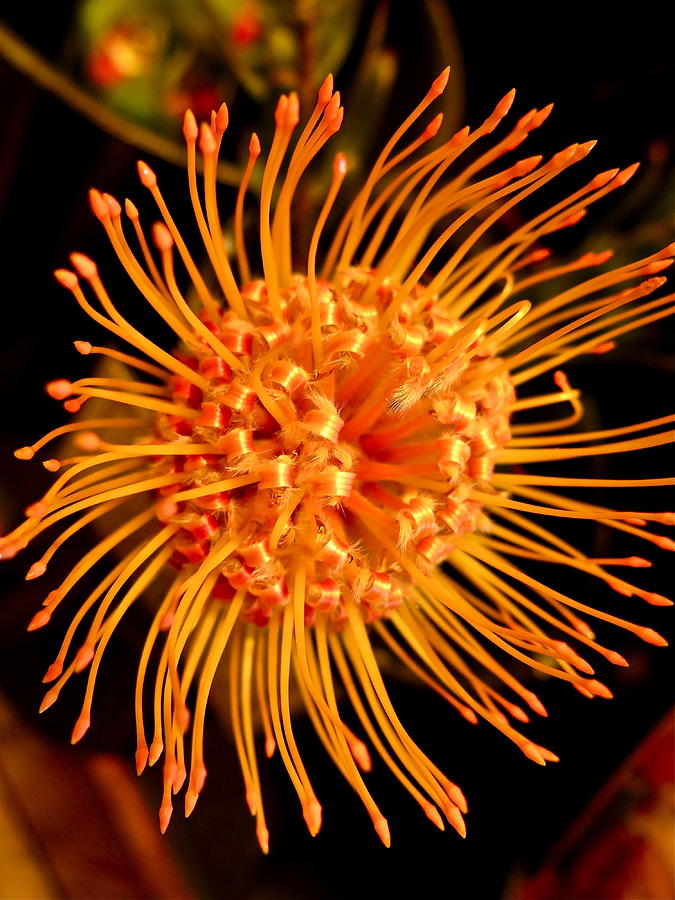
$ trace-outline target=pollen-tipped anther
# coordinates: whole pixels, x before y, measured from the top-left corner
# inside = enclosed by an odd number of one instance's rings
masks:
[[[111,218],[116,219],[121,217],[122,207],[115,197],[108,193],[103,193],[103,198],[105,201]]]
[[[137,163],[137,173],[142,184],[147,188],[152,189],[157,185],[157,179],[153,170],[143,161],[139,160]]]
[[[148,763],[150,766],[154,766],[161,756],[164,748],[162,741],[156,738],[150,745],[148,753]]]
[[[95,651],[95,647],[90,643],[85,643],[78,651],[75,657],[74,663],[75,671],[80,672],[87,668],[93,659]]]
[[[47,625],[51,618],[51,613],[46,609],[40,609],[31,619],[27,627],[27,631],[34,631]]]
[[[39,708],[39,713],[43,713],[55,703],[59,695],[60,689],[57,684],[45,694]]]
[[[37,561],[31,565],[26,575],[26,580],[33,580],[37,578],[42,576],[46,571],[46,565],[41,561]]]
[[[191,109],[186,109],[183,120],[183,134],[187,143],[195,143],[198,137],[199,130],[195,116]]]
[[[322,107],[328,103],[333,93],[334,82],[333,75],[329,73],[324,79],[318,91],[317,97],[319,106]]]
[[[631,630],[642,640],[655,646],[663,647],[668,646],[668,641],[661,635],[653,629],[646,627],[635,627]]]
[[[102,194],[97,190],[92,187],[89,191],[89,201],[90,207],[95,217],[101,221],[105,220],[110,216],[109,207]]]
[[[322,823],[322,808],[319,802],[315,799],[310,799],[305,805],[303,809],[303,817],[306,823],[311,836],[314,837],[319,833]]]
[[[71,735],[71,743],[75,744],[81,740],[88,730],[90,726],[90,717],[85,715],[81,715],[76,722]]]
[[[218,109],[215,120],[216,129],[215,130],[217,136],[221,136],[227,129],[229,122],[229,113],[228,108],[225,102],[223,102]]]
[[[144,744],[138,746],[135,755],[136,773],[140,776],[146,767],[148,759],[148,747]]]
[[[42,679],[42,683],[50,683],[59,678],[63,671],[63,663],[59,660],[55,660],[47,669]]]
[[[427,817],[440,831],[445,831],[445,825],[441,815],[436,807],[432,804],[427,802],[423,804],[423,809]]]
[[[584,686],[594,695],[606,699],[610,699],[614,696],[607,686],[595,679],[588,679],[584,682]]]
[[[423,133],[424,139],[431,139],[437,135],[441,127],[443,119],[443,113],[438,113],[428,124]]]
[[[465,838],[467,833],[465,822],[459,809],[453,803],[448,803],[445,807],[444,811],[448,820],[451,825],[460,836],[460,837]]]
[[[372,768],[372,760],[368,749],[365,743],[359,740],[352,740],[350,743],[350,751],[357,765],[362,772],[370,772]]]
[[[158,816],[159,820],[159,825],[161,834],[165,834],[168,828],[173,811],[173,807],[169,799],[161,805]]]
[[[152,227],[152,235],[153,241],[158,250],[162,252],[170,251],[174,245],[174,241],[169,230],[163,222],[155,222]]]
[[[374,818],[373,822],[376,833],[386,848],[391,847],[391,836],[388,821],[383,817],[379,816],[379,817]]]
[[[98,451],[101,446],[101,436],[93,431],[82,431],[74,438],[74,442],[79,449],[88,453],[92,453]]]
[[[43,501],[38,501],[26,507],[24,511],[26,516],[33,519],[40,519],[44,517],[48,511],[49,508],[47,503]]]
[[[608,650],[604,652],[604,656],[611,664],[622,667],[629,667],[629,662],[622,655],[615,651]]]
[[[50,397],[57,400],[63,400],[70,396],[73,392],[73,386],[71,382],[65,379],[59,379],[49,382],[46,386],[46,390]]]
[[[188,729],[190,725],[191,717],[190,711],[184,703],[182,703],[177,706],[175,711],[176,723],[181,733],[185,733]]]
[[[71,253],[70,259],[79,276],[88,281],[95,279],[98,275],[98,271],[96,263],[84,254],[80,253]]]
[[[539,765],[544,766],[546,765],[546,761],[537,746],[537,745],[530,741],[524,741],[519,746],[523,753],[531,760]]]
[[[187,819],[192,813],[199,798],[199,793],[195,790],[189,787],[185,794],[184,803],[184,814]]]
[[[266,855],[269,853],[269,834],[268,830],[261,820],[259,818],[256,828],[256,834],[258,842],[262,852]]]
[[[447,65],[432,83],[427,96],[435,97],[439,96],[444,92],[449,80],[451,68]]]

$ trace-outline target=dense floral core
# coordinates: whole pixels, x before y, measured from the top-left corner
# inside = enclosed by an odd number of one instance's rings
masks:
[[[481,379],[481,368],[493,355],[486,322],[463,324],[413,290],[390,327],[382,327],[381,315],[396,290],[392,285],[378,287],[372,304],[359,302],[371,281],[367,270],[350,270],[336,286],[320,283],[318,300],[325,356],[317,369],[312,360],[310,295],[307,280],[298,275],[282,294],[280,321],[271,318],[264,282],[254,282],[242,291],[251,317],[246,323],[225,312],[212,330],[247,366],[237,374],[219,357],[197,352],[183,360],[209,380],[204,392],[178,376],[170,380],[173,400],[199,412],[195,418],[162,416],[157,419],[157,438],[174,446],[204,445],[204,453],[170,457],[158,464],[158,471],[190,473],[182,486],[194,495],[179,504],[170,499],[175,485],[160,489],[168,498],[156,506],[160,520],[182,526],[174,538],[173,565],[194,564],[206,559],[212,543],[225,533],[241,534],[241,543],[225,563],[213,593],[226,601],[245,588],[242,618],[265,625],[273,608],[288,602],[287,574],[294,555],[303,554],[309,564],[305,620],[310,625],[318,611],[345,619],[344,598],[355,596],[366,621],[382,617],[400,605],[409,576],[349,511],[354,503],[372,505],[383,531],[423,569],[448,558],[459,535],[478,528],[482,504],[471,497],[473,487],[490,482],[496,452],[509,440],[509,415],[514,393],[508,373]]]

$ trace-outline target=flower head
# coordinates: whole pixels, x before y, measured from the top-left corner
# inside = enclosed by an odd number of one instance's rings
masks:
[[[386,144],[327,245],[322,234],[348,170],[345,155],[335,155],[332,179],[300,265],[291,230],[295,189],[311,161],[340,128],[343,112],[329,76],[319,91],[316,107],[289,153],[300,115],[295,94],[280,97],[258,199],[261,277],[252,279],[243,226],[247,189],[262,147],[254,134],[234,211],[237,276],[223,242],[215,176],[220,143],[229,120],[225,105],[200,127],[189,110],[184,123],[190,196],[210,268],[205,276],[178,230],[151,168],[139,162],[139,177],[162,216],[147,236],[136,205],[118,200],[92,189],[91,206],[135,287],[176,335],[180,347],[171,353],[142,333],[117,309],[91,259],[76,253],[56,277],[92,319],[133,352],[75,341],[79,353],[111,357],[135,375],[51,381],[46,390],[79,418],[15,453],[28,460],[59,435],[74,434],[79,455],[42,463],[59,475],[46,495],[27,510],[27,519],[0,543],[0,556],[11,556],[53,524],[70,522],[27,573],[30,580],[43,575],[56,549],[94,520],[105,534],[46,599],[29,628],[44,626],[90,568],[109,567],[76,613],[46,678],[45,710],[75,673],[88,671],[84,705],[72,735],[78,741],[89,727],[94,688],[103,653],[121,618],[153,583],[164,586],[139,662],[135,697],[138,771],[165,758],[161,827],[167,828],[174,795],[186,784],[185,811],[191,813],[206,779],[203,740],[206,706],[218,667],[227,658],[233,731],[249,807],[264,851],[268,845],[253,721],[260,714],[268,757],[279,749],[312,835],[319,831],[322,812],[292,727],[290,691],[295,684],[322,744],[369,813],[379,837],[389,845],[389,828],[363,777],[372,766],[366,739],[435,825],[464,832],[465,796],[415,743],[393,709],[373,648],[380,642],[470,722],[486,719],[539,765],[558,758],[521,732],[530,712],[547,714],[511,660],[568,683],[586,697],[611,697],[586,654],[627,666],[623,656],[598,642],[587,620],[598,618],[661,646],[660,634],[566,595],[519,568],[523,558],[577,569],[609,588],[658,606],[671,603],[615,574],[616,568],[648,566],[642,557],[594,559],[547,528],[551,518],[595,520],[669,551],[675,542],[650,528],[674,523],[672,513],[614,510],[562,496],[556,488],[672,485],[673,479],[605,480],[539,475],[536,463],[644,449],[672,441],[674,416],[581,435],[565,431],[582,418],[580,394],[559,367],[580,354],[607,352],[618,335],[674,312],[673,295],[646,300],[662,283],[674,246],[614,270],[600,269],[611,253],[588,253],[570,263],[543,268],[543,238],[580,220],[588,206],[627,182],[637,167],[604,172],[499,238],[493,229],[511,209],[589,155],[594,143],[574,144],[545,161],[539,155],[502,163],[545,120],[552,108],[531,111],[462,168],[461,157],[501,125],[515,97],[509,92],[479,127],[463,129],[434,150],[423,149],[442,124],[437,115],[406,145],[401,142],[448,83],[446,69]],[[525,295],[537,284],[588,268],[596,272],[533,306]],[[119,417],[86,418],[92,397],[120,404]],[[113,428],[132,436],[124,442],[108,440]],[[540,393],[520,388],[543,375]]]

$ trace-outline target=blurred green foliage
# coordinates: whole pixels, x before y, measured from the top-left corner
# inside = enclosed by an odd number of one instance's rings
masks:
[[[207,114],[217,98],[231,100],[239,88],[258,103],[281,91],[297,90],[306,101],[328,71],[339,70],[352,46],[363,9],[364,0],[178,0],[84,0],[78,7],[73,38],[74,49],[86,79],[113,107],[147,123],[165,127],[190,104],[198,114]]]

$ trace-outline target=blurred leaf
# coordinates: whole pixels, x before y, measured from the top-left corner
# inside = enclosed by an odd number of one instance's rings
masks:
[[[258,102],[280,91],[297,90],[306,104],[328,71],[340,68],[351,48],[361,17],[364,0],[219,0],[82,0],[77,10],[75,41],[88,78],[115,108],[167,129],[177,117],[170,100],[172,94],[182,95],[191,81],[208,81],[216,93],[227,95],[226,84],[232,79]],[[174,65],[176,59],[189,60],[189,66],[181,70]]]
[[[30,47],[8,28],[0,23],[0,55],[11,65],[40,87],[56,96],[66,104],[112,136],[143,151],[154,155],[176,165],[183,166],[185,157],[184,144],[179,143],[116,113],[109,105],[98,100]],[[238,185],[240,178],[239,166],[220,161],[218,165],[218,180],[223,183]]]
[[[210,11],[215,25],[220,25],[221,50],[243,87],[254,97],[260,100],[280,90],[297,90],[306,103],[327,73],[339,69],[351,48],[362,12],[363,0],[249,0],[198,0],[198,5]]]
[[[130,0],[87,0],[77,7],[77,16],[76,21],[84,39],[89,43],[95,41],[102,33],[115,25],[139,7]]]

